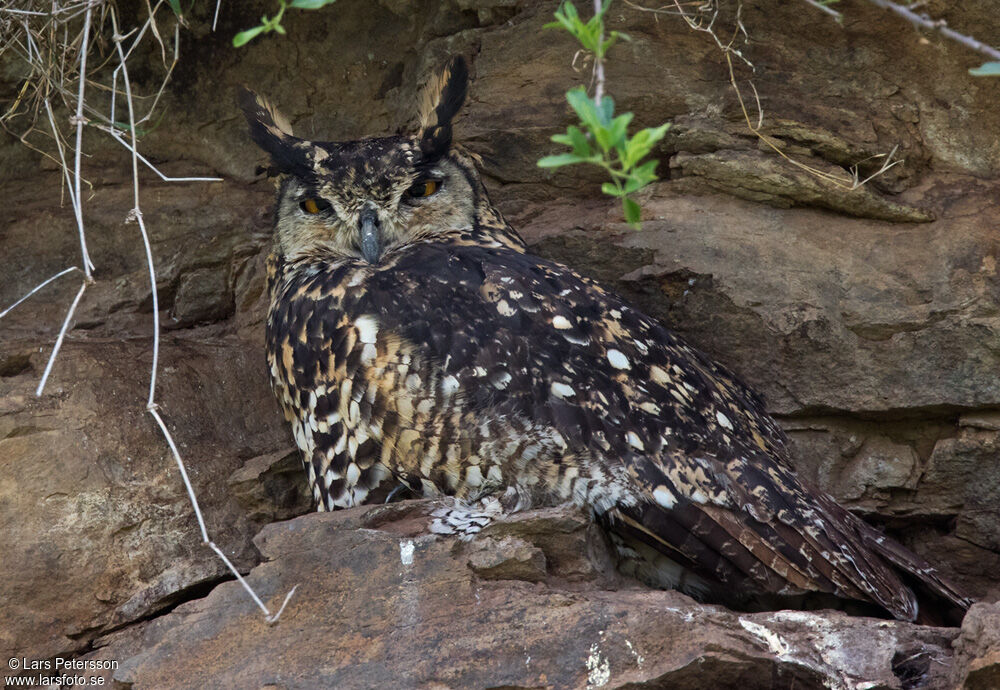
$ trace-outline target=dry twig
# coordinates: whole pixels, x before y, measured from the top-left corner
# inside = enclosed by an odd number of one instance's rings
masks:
[[[944,20],[934,20],[923,14],[918,14],[910,8],[888,0],[867,0],[873,4],[883,9],[889,10],[911,23],[917,26],[937,31],[947,38],[957,42],[996,61],[1000,61],[1000,51],[974,38],[951,29]]]
[[[175,28],[170,61],[155,16],[166,0],[146,5],[149,15],[143,24],[124,35],[119,32],[117,8],[105,0],[53,0],[50,12],[0,7],[0,29],[14,28],[16,35],[0,44],[0,53],[13,49],[31,69],[14,102],[0,118],[0,124],[9,131],[14,121],[27,123],[17,136],[32,149],[42,150],[28,140],[44,108],[59,160],[43,149],[42,153],[59,164],[77,223],[83,268],[69,267],[45,280],[0,313],[0,319],[57,278],[81,269],[85,278],[70,306],[35,394],[41,396],[76,309],[92,280],[93,265],[87,249],[83,212],[81,161],[83,154],[83,130],[86,125],[105,132],[130,152],[134,205],[126,220],[137,222],[145,252],[153,302],[153,357],[146,408],[159,427],[176,462],[205,543],[225,564],[263,613],[268,623],[276,623],[297,586],[291,589],[276,612],[272,613],[219,547],[210,539],[197,498],[174,440],[160,414],[156,396],[160,336],[159,307],[154,259],[140,204],[138,167],[140,161],[167,182],[220,181],[213,177],[167,177],[138,152],[138,125],[148,121],[157,107],[179,57],[179,20]],[[135,103],[144,97],[133,93],[126,63],[135,49],[148,35],[159,44],[165,74],[143,117],[137,117]],[[112,26],[114,51],[94,68],[88,65],[95,40],[108,18]],[[53,96],[59,97],[68,111],[75,113],[68,119],[75,132],[75,143],[72,147],[57,123],[51,101]],[[109,114],[105,114],[86,102],[87,87],[110,94]],[[118,61],[109,86],[93,79],[91,73],[100,73],[115,55]],[[124,98],[128,112],[127,126],[116,121],[117,98]],[[81,17],[83,26],[77,34],[72,27]],[[73,166],[67,164],[67,148],[72,152]],[[4,17],[4,13],[17,17],[16,24]],[[69,85],[76,83],[74,99]],[[122,46],[129,39],[128,50]],[[117,84],[121,76],[122,90]]]
[[[116,76],[120,72],[124,86],[131,142],[128,146],[131,154],[134,207],[128,216],[138,224],[146,256],[152,296],[153,328],[153,353],[147,409],[158,425],[170,448],[180,473],[191,504],[198,522],[203,542],[214,551],[262,611],[268,623],[276,623],[296,587],[289,592],[279,610],[273,614],[222,551],[209,536],[199,504],[178,449],[166,425],[159,414],[159,407],[155,400],[159,352],[160,329],[155,267],[149,238],[140,204],[138,167],[139,157],[137,149],[136,120],[125,52],[120,46],[126,37],[119,34],[116,14],[113,10],[111,17],[114,33],[113,40],[121,63],[115,70]]]
[[[678,16],[684,19],[690,29],[709,34],[724,55],[728,66],[730,84],[737,98],[748,129],[753,134],[768,147],[791,164],[842,189],[851,190],[858,188],[902,162],[894,159],[895,147],[887,154],[877,154],[869,158],[880,158],[884,159],[878,170],[862,179],[858,167],[862,161],[852,167],[842,175],[833,174],[795,160],[782,151],[781,142],[763,132],[764,113],[754,82],[748,82],[753,94],[757,114],[755,123],[747,107],[736,77],[733,61],[733,55],[753,71],[755,66],[736,45],[741,36],[745,44],[749,38],[742,20],[742,2],[737,2],[735,25],[732,36],[725,43],[718,35],[715,26],[719,11],[715,0],[707,0],[697,5],[694,14],[684,9],[693,3],[682,3],[678,0],[671,0],[670,6],[651,8],[636,4],[631,0],[625,0],[626,4],[641,11]]]

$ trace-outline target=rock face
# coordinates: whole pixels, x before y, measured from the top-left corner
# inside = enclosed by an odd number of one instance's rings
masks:
[[[870,176],[893,148],[904,161],[854,192],[821,182],[750,131],[715,41],[678,20],[616,3],[608,22],[634,39],[611,49],[608,89],[640,126],[675,123],[656,153],[661,180],[642,194],[643,231],[628,229],[592,170],[540,170],[534,161],[555,149],[547,137],[573,122],[562,94],[589,76],[573,70],[570,37],[541,30],[555,5],[517,0],[452,0],[440,3],[342,0],[329,9],[286,14],[287,38],[271,33],[236,51],[230,37],[273,11],[270,3],[222,3],[218,32],[210,33],[212,3],[195,3],[181,36],[181,59],[161,103],[167,115],[139,144],[167,175],[218,175],[222,182],[178,184],[142,172],[141,202],[157,269],[160,312],[153,315],[144,251],[133,222],[129,162],[119,145],[94,128],[86,128],[84,221],[95,271],[42,397],[33,394],[79,279],[67,275],[0,320],[0,603],[0,655],[35,659],[112,654],[120,683],[163,688],[169,653],[191,655],[191,684],[349,688],[352,664],[391,679],[392,668],[419,687],[757,687],[997,686],[993,610],[986,603],[967,617],[952,665],[951,632],[823,613],[731,614],[672,593],[646,592],[616,577],[596,539],[572,515],[537,516],[466,545],[400,531],[401,514],[362,510],[279,523],[310,509],[288,432],[268,388],[263,364],[264,260],[274,185],[253,173],[264,157],[249,141],[235,106],[235,87],[247,83],[279,103],[301,135],[344,139],[389,133],[413,118],[420,78],[455,51],[469,56],[474,81],[455,136],[480,157],[491,196],[537,251],[606,282],[756,386],[787,429],[801,474],[897,536],[987,603],[1000,594],[1000,327],[998,82],[967,76],[977,57],[858,2],[842,27],[800,2],[743,7],[753,74],[736,63],[737,85],[752,110],[751,75],[765,113],[761,132],[787,156],[828,174]],[[0,309],[80,257],[72,210],[61,205],[61,173],[9,135],[0,133]],[[184,457],[213,539],[272,601],[301,584],[278,627],[267,628],[202,541],[178,472],[146,405],[154,317],[163,325],[157,388],[159,408]],[[993,46],[1000,43],[993,3],[978,0],[953,7],[929,2],[933,15]],[[9,51],[0,56],[0,100],[12,103],[21,89],[21,68]],[[159,54],[134,57],[136,86],[158,85]],[[413,563],[400,562],[400,539],[413,540]],[[734,28],[723,2],[719,35]]]
[[[1000,687],[1000,604],[976,604],[971,608],[963,622],[961,635],[954,643],[957,658],[950,678],[956,687],[960,686],[972,690],[983,690]]]
[[[781,688],[898,688],[916,678],[926,685],[943,683],[956,631],[830,614],[791,612],[739,615],[711,606],[700,606],[680,593],[621,588],[603,567],[609,558],[584,515],[562,509],[534,511],[492,526],[470,544],[415,531],[428,520],[426,501],[305,516],[266,527],[256,539],[264,560],[247,578],[259,590],[276,602],[295,584],[299,587],[278,623],[269,628],[237,583],[221,584],[208,597],[183,605],[145,628],[139,652],[114,673],[114,681],[132,688],[199,687],[206,677],[219,687],[328,688],[415,687],[424,688],[703,688],[710,677],[712,687]],[[111,659],[117,654],[114,642],[98,654]]]

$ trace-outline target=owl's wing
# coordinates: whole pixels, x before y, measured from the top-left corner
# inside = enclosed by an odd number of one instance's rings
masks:
[[[619,297],[561,265],[507,249],[427,243],[409,247],[390,270],[380,270],[365,281],[364,289],[345,295],[345,308],[351,314],[372,313],[381,323],[442,365],[442,372],[457,376],[463,393],[474,398],[474,404],[486,406],[502,403],[531,418],[551,421],[574,442],[603,451],[612,449],[620,455],[635,449],[637,436],[646,454],[658,454],[666,431],[670,442],[694,453],[707,445],[745,443],[773,455],[780,462],[785,462],[785,435],[764,410],[762,400],[730,372],[687,345],[659,323],[624,303]]]
[[[350,314],[369,313],[438,368],[439,378],[453,376],[468,411],[499,410],[555,428],[573,452],[585,453],[595,462],[625,465],[640,499],[619,502],[608,515],[624,531],[699,573],[723,582],[781,594],[822,591],[846,598],[875,601],[902,619],[916,617],[916,598],[882,557],[905,569],[960,606],[968,603],[953,590],[940,587],[932,568],[913,554],[898,559],[871,545],[870,528],[797,479],[788,460],[783,433],[765,412],[761,400],[732,374],[687,345],[660,324],[564,266],[505,249],[428,243],[412,246],[390,260],[392,269],[375,271],[362,290],[344,297]]]

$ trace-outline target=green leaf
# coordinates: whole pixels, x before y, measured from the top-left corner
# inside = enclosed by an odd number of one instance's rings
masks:
[[[612,120],[609,128],[611,136],[610,137],[611,142],[610,147],[622,150],[626,143],[627,128],[634,116],[630,111],[617,117]]]
[[[603,193],[610,196],[617,197],[622,196],[622,190],[614,184],[610,182],[606,182],[602,184],[601,189]]]
[[[578,37],[582,46],[589,52],[597,53],[599,46],[600,35],[588,26],[584,26]]]
[[[567,130],[568,135],[572,142],[573,152],[579,155],[587,157],[592,155],[590,143],[585,134],[578,128],[574,126],[570,126]]]
[[[635,192],[656,180],[655,169],[658,164],[657,160],[648,161],[631,172],[624,188],[625,194],[630,194]]]
[[[640,229],[641,209],[638,203],[626,196],[622,198],[624,216],[626,221],[635,229]]]
[[[573,3],[567,0],[561,4],[559,10],[561,10],[564,16],[572,23],[580,23],[579,14]]]
[[[654,144],[661,140],[671,125],[671,123],[665,123],[657,128],[648,128],[642,131],[649,132],[650,139],[650,143]]]
[[[611,150],[612,147],[611,130],[603,126],[599,125],[597,127],[591,130],[591,132],[601,150],[606,153]]]
[[[645,186],[639,178],[631,177],[627,180],[623,190],[623,194],[630,194],[635,192]]]
[[[650,181],[645,181],[641,178],[637,177],[630,177],[627,181],[624,188],[624,193],[629,194],[633,193],[644,187]]]
[[[645,184],[656,179],[655,170],[659,161],[655,160],[650,160],[637,167],[632,171],[632,175],[639,179],[643,180]]]
[[[576,8],[569,2],[564,2],[559,6],[554,14],[557,21],[546,24],[543,28],[561,28],[565,30],[575,37],[579,38],[579,33],[583,26],[579,20]]]
[[[569,90],[566,95],[567,100],[572,108],[576,113],[583,125],[592,132],[601,127],[601,120],[596,106],[591,98],[587,96],[584,86],[580,86]]]
[[[282,35],[286,35],[286,31],[284,27],[280,24],[273,24],[273,29],[278,33]]]
[[[613,34],[610,38],[606,39],[599,47],[599,51],[593,51],[598,53],[599,57],[603,58],[606,54],[608,50],[612,47],[617,40],[618,36]]]
[[[651,150],[651,146],[649,138],[648,130],[641,130],[628,140],[624,153],[620,156],[623,168],[628,170]]]
[[[321,8],[332,3],[336,0],[292,0],[290,6],[294,8],[312,10]]]
[[[562,144],[569,146],[573,149],[573,153],[582,157],[588,157],[592,155],[591,147],[586,137],[580,129],[574,126],[570,126],[565,134],[557,134],[550,137],[553,142]]]
[[[241,47],[263,32],[268,28],[264,26],[259,26],[237,33],[233,38],[232,42],[234,47]]]
[[[174,12],[175,16],[180,17],[182,16],[182,11],[181,7],[180,0],[167,0],[168,4],[173,12]]]
[[[647,128],[639,131],[631,138],[626,146],[624,156],[622,156],[622,162],[623,166],[626,170],[630,168],[651,151],[655,143],[662,139],[671,124],[667,123],[657,128]]]
[[[969,73],[974,76],[1000,76],[1000,62],[986,62],[978,67],[970,69]]]
[[[553,28],[562,28],[575,37],[577,34],[577,28],[573,23],[573,22],[564,16],[556,15],[558,21],[545,26]]]
[[[560,167],[577,163],[588,162],[588,159],[582,157],[571,153],[565,153],[543,157],[537,163],[538,167],[549,168]]]

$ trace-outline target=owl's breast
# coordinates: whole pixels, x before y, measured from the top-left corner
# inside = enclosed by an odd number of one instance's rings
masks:
[[[384,466],[377,464],[381,457],[382,437],[395,426],[393,391],[408,372],[410,355],[401,351],[400,340],[385,332],[379,338],[379,324],[371,315],[355,313],[343,299],[352,289],[359,289],[372,268],[351,262],[299,268],[274,283],[266,333],[268,366],[274,391],[290,423],[317,501],[322,509],[359,504],[388,474]]]

